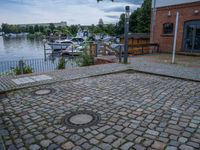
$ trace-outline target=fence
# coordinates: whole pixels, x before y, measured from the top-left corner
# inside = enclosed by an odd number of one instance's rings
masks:
[[[41,58],[42,59],[26,59],[10,61],[0,61],[0,75],[14,74],[17,67],[19,69],[25,66],[27,66],[31,68],[34,73],[44,72],[56,70],[58,66],[59,61],[58,57],[57,59],[49,60],[50,59],[46,60]],[[71,68],[76,67],[78,66],[76,62],[76,58],[65,58],[65,68]]]

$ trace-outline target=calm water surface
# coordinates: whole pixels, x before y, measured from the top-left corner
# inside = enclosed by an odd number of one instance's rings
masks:
[[[14,38],[6,39],[1,36],[0,37],[0,61],[4,61],[17,60],[22,59],[20,58],[29,59],[44,58],[44,54],[43,45],[42,41],[32,39],[28,39],[24,37],[25,38]]]

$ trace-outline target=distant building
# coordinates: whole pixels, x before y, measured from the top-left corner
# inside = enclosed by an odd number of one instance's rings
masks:
[[[176,20],[176,13],[179,12],[179,21],[177,37],[177,42],[176,51],[181,52],[187,52],[200,53],[200,0],[152,0],[152,7],[153,9],[151,27],[151,42],[158,43],[160,46],[160,50],[163,52],[171,52],[173,48],[173,43],[175,30]]]
[[[16,24],[21,27],[32,26],[38,25],[39,26],[48,27],[51,23],[36,23],[34,24]],[[67,22],[62,21],[62,22],[57,23],[53,23],[51,24],[54,24],[55,28],[56,27],[62,26],[61,27],[67,26]]]

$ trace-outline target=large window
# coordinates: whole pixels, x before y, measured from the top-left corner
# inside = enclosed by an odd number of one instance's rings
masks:
[[[166,23],[164,24],[163,25],[163,34],[173,34],[173,23]]]

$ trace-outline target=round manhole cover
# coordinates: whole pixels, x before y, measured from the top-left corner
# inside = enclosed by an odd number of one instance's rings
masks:
[[[81,111],[73,112],[69,114],[64,117],[64,124],[68,126],[70,128],[84,128],[92,126],[97,124],[100,120],[100,115],[92,111],[83,110],[85,111]]]
[[[33,91],[32,94],[33,95],[39,96],[42,95],[46,95],[54,92],[54,89],[46,88],[45,89],[41,89]]]

